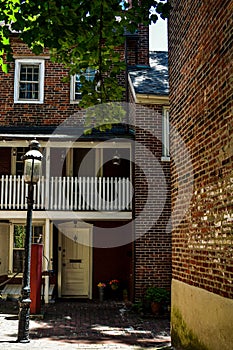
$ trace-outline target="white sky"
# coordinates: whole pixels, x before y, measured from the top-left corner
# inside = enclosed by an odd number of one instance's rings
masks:
[[[160,18],[159,19],[156,23],[151,25],[150,28],[149,43],[149,47],[151,51],[168,51],[168,47],[167,30],[167,20],[164,20]]]

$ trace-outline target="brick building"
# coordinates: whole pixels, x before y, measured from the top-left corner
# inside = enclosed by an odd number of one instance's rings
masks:
[[[233,314],[233,256],[232,252],[233,222],[233,152],[232,81],[232,60],[233,56],[232,17],[233,1],[212,1],[170,0],[172,8],[169,22],[170,112],[171,123],[173,128],[171,134],[171,147],[173,160],[171,172],[173,219],[172,244],[172,264],[173,268],[172,287],[172,341],[176,349],[204,349],[215,350],[232,348],[233,340],[232,332]]]
[[[126,44],[122,50],[122,55],[127,61],[129,73],[119,77],[127,90],[124,107],[127,111],[126,116],[122,123],[113,126],[112,130],[104,132],[95,131],[90,135],[84,135],[86,110],[81,110],[79,106],[81,95],[78,89],[79,85],[78,76],[72,77],[70,82],[66,83],[61,79],[67,75],[67,71],[62,65],[51,62],[47,51],[36,57],[14,34],[11,41],[13,50],[14,60],[7,75],[0,73],[1,91],[0,130],[0,259],[0,280],[2,288],[5,280],[9,284],[18,284],[20,289],[24,255],[23,238],[25,231],[27,186],[25,186],[22,175],[23,165],[21,158],[28,148],[28,141],[36,137],[40,143],[44,155],[43,166],[43,175],[35,192],[35,201],[33,213],[33,243],[41,239],[44,245],[43,270],[54,270],[51,276],[44,276],[45,292],[45,300],[48,301],[51,289],[59,297],[79,297],[92,298],[98,295],[97,283],[116,279],[120,280],[120,290],[127,290],[129,299],[140,298],[147,285],[154,284],[169,288],[171,276],[171,243],[170,233],[167,227],[170,215],[170,188],[168,127],[168,109],[167,62],[161,64],[161,59],[166,61],[167,53],[151,53],[155,66],[149,67],[149,53],[148,28],[141,27],[135,35],[126,34]],[[148,90],[141,80],[151,79],[157,76],[157,84],[152,84]],[[93,74],[90,70],[88,78],[92,79]]]

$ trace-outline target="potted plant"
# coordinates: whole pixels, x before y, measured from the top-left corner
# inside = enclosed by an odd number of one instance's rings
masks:
[[[112,290],[117,290],[119,287],[119,280],[115,279],[114,279],[110,281],[109,284]]]
[[[104,299],[104,289],[106,286],[106,284],[101,282],[99,282],[97,286],[99,291],[99,299],[102,303]]]
[[[161,287],[152,286],[148,288],[145,293],[145,299],[150,302],[152,313],[157,314],[161,312],[162,308],[162,306],[169,302],[170,294],[166,289]]]

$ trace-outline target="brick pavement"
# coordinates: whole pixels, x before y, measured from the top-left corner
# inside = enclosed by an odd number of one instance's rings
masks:
[[[0,349],[69,349],[103,349],[135,350],[148,349],[171,349],[170,342],[170,327],[168,318],[156,318],[149,315],[142,317],[134,313],[122,303],[106,301],[102,303],[91,301],[86,302],[80,301],[61,301],[44,306],[44,318],[34,318],[30,320],[30,338],[31,340],[29,344],[20,344],[16,342],[18,329],[18,309],[17,302],[7,301],[0,301]]]

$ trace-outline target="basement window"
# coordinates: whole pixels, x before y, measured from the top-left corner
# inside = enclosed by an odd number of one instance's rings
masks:
[[[15,59],[15,68],[14,91],[14,103],[44,103],[44,60],[32,59]]]

